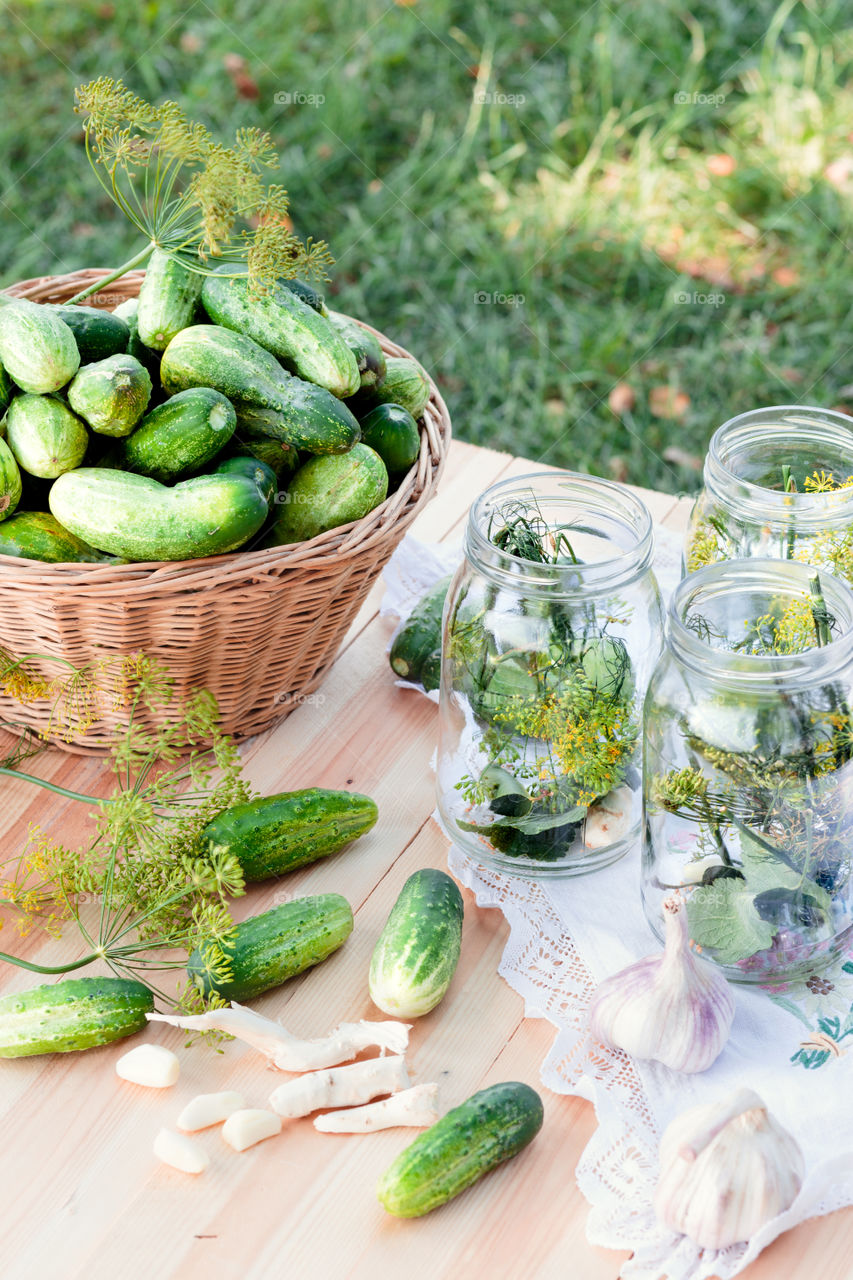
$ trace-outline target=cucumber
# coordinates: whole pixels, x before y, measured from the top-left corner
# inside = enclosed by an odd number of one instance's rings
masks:
[[[175,258],[159,249],[155,249],[149,260],[139,293],[136,323],[138,338],[144,345],[157,351],[163,351],[178,332],[192,323],[202,290],[203,278],[198,272],[192,271]]]
[[[415,360],[407,357],[390,357],[386,357],[386,373],[381,383],[370,391],[369,396],[359,397],[359,412],[363,412],[379,403],[393,403],[401,405],[409,411],[415,419],[420,418],[430,397],[430,382],[425,372]]]
[[[308,283],[298,278],[290,278],[288,279],[281,279],[280,283],[293,293],[311,308],[324,316],[329,316],[324,297],[321,293]]]
[[[132,355],[123,352],[80,368],[67,390],[69,404],[88,424],[94,432],[113,437],[125,437],[131,432],[146,410],[152,393],[152,380],[146,368]]]
[[[202,290],[202,304],[214,323],[247,336],[280,359],[290,371],[341,398],[354,394],[361,381],[355,357],[339,332],[330,322],[287,287],[277,284],[261,295],[251,296],[247,277],[227,276],[228,266],[205,278]]]
[[[0,307],[0,361],[11,378],[22,390],[33,393],[48,393],[58,390],[74,376],[80,364],[80,356],[73,332],[52,308],[21,299],[15,299]]]
[[[226,456],[247,456],[269,467],[274,474],[278,483],[284,482],[298,469],[299,455],[296,449],[282,441],[267,439],[253,439],[249,440],[233,440],[225,452]]]
[[[116,307],[112,314],[123,319],[128,328],[129,334],[126,352],[138,360],[148,372],[154,387],[158,386],[160,379],[159,373],[160,367],[161,353],[146,346],[138,336],[138,297],[133,297]]]
[[[84,365],[104,359],[112,355],[126,352],[130,338],[130,330],[125,320],[115,313],[98,308],[79,305],[68,306],[57,304],[51,308],[71,329],[80,354],[80,363]]]
[[[438,688],[440,681],[440,669],[443,609],[452,577],[450,574],[436,583],[421,598],[410,615],[393,637],[389,657],[391,667],[398,676],[414,683],[420,683],[427,690]]]
[[[0,522],[6,521],[15,511],[22,497],[22,483],[20,471],[14,455],[5,440],[0,439]]]
[[[284,545],[308,540],[328,530],[361,518],[382,502],[387,495],[388,475],[383,462],[373,450],[359,443],[343,456],[311,458],[296,472],[284,496],[280,514],[264,542],[264,546]]]
[[[360,389],[371,388],[382,382],[386,372],[386,358],[377,337],[350,317],[338,312],[330,311],[328,317],[333,326],[338,332],[355,357],[360,377]]]
[[[236,408],[240,438],[247,436],[278,439],[295,448],[322,455],[347,451],[358,441],[361,429],[349,409],[329,391],[286,373],[274,356],[247,336],[217,325],[195,325],[180,331],[165,350],[161,364],[161,382],[170,395],[193,386],[210,386],[224,394]]]
[[[11,556],[54,563],[80,563],[110,562],[113,558],[105,555],[69,532],[50,513],[41,511],[18,511],[0,526],[0,555]]]
[[[251,480],[258,488],[267,503],[271,503],[278,489],[278,482],[274,471],[265,463],[249,455],[236,455],[219,460],[209,468],[209,474],[226,475],[241,475]]]
[[[207,947],[203,944],[188,958],[188,973],[203,994],[218,993],[223,999],[241,1002],[281,984],[291,977],[319,963],[342,945],[353,930],[353,916],[349,903],[340,895],[331,893],[296,899],[239,923],[231,942],[223,947],[232,974],[226,981],[212,972]]]
[[[0,1058],[11,1058],[76,1051],[110,1043],[142,1029],[147,1025],[146,1013],[154,1010],[154,1000],[150,989],[136,981],[111,977],[89,977],[62,981],[53,985],[44,985],[0,998]]]
[[[27,393],[15,397],[10,405],[5,418],[7,442],[19,466],[32,475],[43,478],[54,478],[79,466],[84,458],[89,438],[85,423],[62,401],[54,396]]]
[[[12,397],[14,388],[11,378],[1,363],[0,366],[0,417],[4,413]]]
[[[374,950],[369,971],[369,992],[374,1004],[391,1016],[403,1018],[422,1016],[435,1007],[444,997],[454,974],[460,954],[463,913],[463,900],[460,890],[450,876],[438,869],[426,868],[413,873],[405,883],[393,907]]]
[[[174,482],[198,470],[218,455],[234,434],[236,426],[236,414],[230,402],[220,393],[210,388],[195,387],[171,397],[145,415],[131,435],[121,441],[109,455],[109,464],[166,483]]]
[[[420,449],[420,432],[414,419],[407,409],[399,405],[389,403],[378,406],[360,420],[363,442],[375,450],[383,460],[390,474],[397,474],[407,471],[417,460]]]
[[[237,856],[247,882],[261,881],[334,854],[374,826],[378,815],[376,804],[367,796],[349,792],[312,788],[263,798],[226,809],[203,828],[201,835],[209,844]]]
[[[520,1082],[504,1082],[481,1089],[417,1137],[395,1160],[380,1178],[377,1188],[378,1200],[389,1213],[404,1218],[422,1216],[456,1196],[494,1167],[518,1153],[533,1139],[542,1127],[544,1113],[541,1098],[535,1090]]]
[[[190,559],[233,551],[259,530],[268,516],[268,507],[255,484],[241,476],[199,476],[180,482],[171,489],[148,477],[104,468],[80,468],[63,476],[52,486],[49,499],[51,511],[58,521],[78,537],[103,550],[131,561]]]

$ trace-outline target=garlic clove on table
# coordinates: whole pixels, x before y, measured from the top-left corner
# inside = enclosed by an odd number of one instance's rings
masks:
[[[724,975],[689,950],[685,906],[679,897],[664,900],[665,946],[662,953],[638,961],[602,982],[594,994],[590,1008],[590,1028],[593,1035],[612,1047],[621,1048],[638,1059],[654,1059],[675,1070],[691,1073],[705,1070],[715,1061],[728,1039],[734,1014],[734,1000]]]
[[[750,1089],[741,1089],[726,1101],[700,1105],[683,1112],[665,1129],[660,1148],[660,1175],[654,1198],[655,1213],[664,1225],[691,1238],[701,1248],[720,1249],[751,1238],[760,1227],[791,1206],[802,1185],[804,1166],[802,1151],[793,1136],[769,1114],[761,1098]]]

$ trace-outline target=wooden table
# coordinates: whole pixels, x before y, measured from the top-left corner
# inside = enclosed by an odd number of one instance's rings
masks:
[[[438,1280],[462,1275],[493,1280],[615,1280],[623,1255],[589,1246],[585,1238],[587,1205],[574,1184],[574,1165],[596,1126],[591,1106],[579,1099],[550,1094],[539,1084],[539,1068],[555,1032],[547,1022],[523,1018],[522,1000],[496,974],[508,930],[500,911],[477,909],[467,891],[462,960],[449,993],[438,1009],[414,1024],[409,1055],[414,1080],[440,1080],[444,1105],[450,1107],[487,1083],[516,1078],[539,1088],[545,1103],[545,1127],[530,1148],[455,1201],[422,1220],[394,1220],[380,1208],[373,1191],[378,1175],[415,1134],[400,1129],[363,1137],[319,1135],[307,1119],[293,1124],[281,1136],[243,1154],[232,1153],[213,1130],[203,1136],[212,1164],[199,1179],[159,1166],[150,1150],[155,1133],[197,1092],[234,1088],[261,1107],[279,1080],[258,1055],[232,1041],[220,1055],[205,1046],[184,1050],[181,1034],[162,1027],[100,1051],[0,1063],[3,1278],[49,1280],[190,1280]],[[339,1021],[380,1017],[367,996],[366,973],[376,937],[405,878],[418,867],[446,867],[447,844],[432,820],[436,708],[422,696],[396,688],[384,653],[392,626],[377,615],[383,587],[378,583],[363,607],[322,690],[276,728],[244,746],[247,778],[262,794],[313,785],[364,791],[377,800],[381,816],[375,830],[347,852],[252,892],[235,905],[238,917],[266,909],[286,895],[341,891],[355,908],[356,929],[344,947],[323,965],[254,1003],[299,1035],[323,1035]],[[749,1280],[840,1280],[851,1275],[853,1211],[803,1225],[776,1242],[745,1274]],[[497,479],[537,468],[528,461],[454,442],[439,494],[413,530],[423,540],[457,539],[473,496]],[[1,782],[0,835],[5,856],[22,847],[32,822],[71,845],[87,838],[87,808],[6,778]],[[122,1051],[148,1036],[168,1044],[182,1055],[182,1079],[166,1095],[117,1081],[113,1064]],[[33,766],[45,778],[90,794],[108,794],[110,781],[100,762],[50,751]],[[690,503],[641,490],[657,522],[683,528]],[[32,974],[3,968],[0,981],[3,992],[34,986]],[[61,960],[63,944],[23,944],[42,964]],[[7,926],[0,947],[17,949]]]

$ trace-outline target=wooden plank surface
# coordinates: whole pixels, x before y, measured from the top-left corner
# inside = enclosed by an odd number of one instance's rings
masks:
[[[212,1166],[198,1180],[158,1165],[150,1151],[154,1136],[194,1093],[234,1087],[260,1107],[281,1078],[248,1049],[231,1042],[218,1054],[205,1045],[186,1050],[181,1035],[163,1027],[128,1042],[83,1054],[4,1062],[0,1074],[4,1280],[151,1280],[399,1280],[441,1280],[462,1275],[500,1280],[615,1280],[624,1254],[591,1247],[584,1238],[588,1207],[574,1184],[573,1168],[595,1129],[592,1108],[580,1099],[552,1095],[539,1083],[539,1067],[555,1034],[547,1022],[523,1018],[522,1001],[496,974],[509,929],[499,911],[477,909],[467,890],[462,959],[446,1000],[413,1028],[409,1058],[413,1080],[439,1079],[445,1107],[490,1082],[517,1078],[537,1087],[545,1100],[546,1126],[529,1149],[440,1212],[412,1222],[392,1219],[380,1207],[372,1190],[381,1171],[414,1135],[400,1129],[363,1137],[318,1134],[308,1120],[293,1122],[279,1138],[240,1155],[229,1151],[215,1129],[202,1135]],[[405,878],[419,866],[446,866],[446,842],[432,821],[436,707],[421,696],[395,687],[384,655],[392,624],[378,617],[379,583],[354,620],[339,658],[317,696],[242,750],[247,777],[263,793],[311,785],[352,788],[374,795],[381,813],[377,827],[348,852],[250,892],[234,910],[238,918],[302,893],[341,891],[354,907],[356,927],[346,945],[323,965],[254,1002],[298,1034],[321,1035],[339,1021],[379,1017],[366,992],[366,972],[375,940]],[[842,1280],[850,1275],[853,1211],[793,1230],[744,1273],[748,1280]],[[471,498],[496,479],[536,468],[530,461],[454,443],[440,492],[418,521],[413,533],[427,541],[459,539]],[[85,807],[5,778],[0,785],[0,842],[7,853],[21,847],[32,822],[74,845],[92,831]],[[149,1036],[176,1049],[182,1058],[182,1080],[164,1095],[117,1081],[113,1063],[126,1048]],[[103,796],[111,787],[102,763],[50,751],[34,762],[33,771],[63,786]],[[690,502],[645,492],[655,519],[679,530],[686,523]],[[44,964],[63,956],[63,942],[27,940],[21,947]],[[5,967],[0,977],[3,992],[34,986],[33,975]]]

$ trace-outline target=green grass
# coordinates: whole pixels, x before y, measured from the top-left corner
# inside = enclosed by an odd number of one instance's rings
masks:
[[[222,135],[254,122],[270,130],[283,153],[283,176],[299,232],[327,239],[335,254],[334,305],[366,318],[415,352],[434,373],[448,400],[457,437],[554,463],[678,491],[695,489],[700,477],[690,462],[722,420],[749,407],[774,403],[853,404],[848,248],[853,220],[853,26],[847,4],[704,0],[686,9],[668,0],[588,5],[579,0],[534,9],[501,0],[478,4],[420,0],[408,7],[371,0],[349,6],[325,0],[292,0],[285,8],[254,0],[234,0],[224,23],[204,1],[129,6],[44,1],[8,7],[0,64],[5,99],[0,131],[0,281],[121,262],[137,244],[88,169],[72,104],[73,85],[98,74],[119,75],[146,97],[172,97]],[[686,393],[690,402],[681,420],[653,415],[648,396],[662,386]],[[260,96],[241,99],[222,63],[229,52],[244,55]],[[621,420],[608,407],[608,394],[617,382],[629,382],[637,403]],[[275,93],[324,95],[322,106],[275,104]],[[715,173],[708,157],[730,156],[731,173]]]

